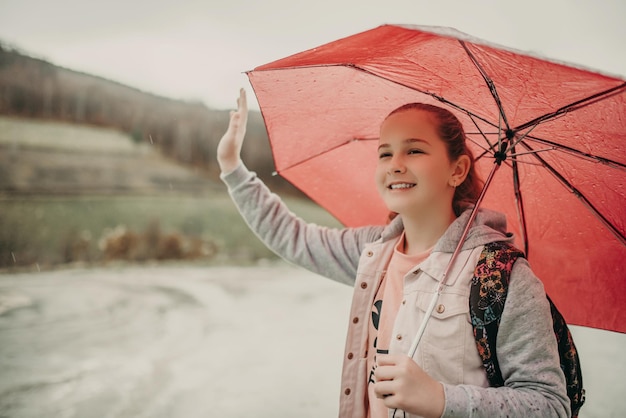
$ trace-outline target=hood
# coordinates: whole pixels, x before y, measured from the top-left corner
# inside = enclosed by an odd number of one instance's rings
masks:
[[[513,234],[507,231],[507,224],[505,214],[498,212],[480,207],[462,247],[463,250],[479,247],[491,242],[500,241],[512,242],[514,238]],[[453,253],[469,219],[471,214],[472,208],[470,207],[463,212],[449,227],[434,247],[433,252],[442,252]],[[402,233],[403,229],[402,218],[398,216],[383,230],[382,237],[383,241],[397,237]]]

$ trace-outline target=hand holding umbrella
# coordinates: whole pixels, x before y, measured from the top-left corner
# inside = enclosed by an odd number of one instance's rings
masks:
[[[220,141],[217,148],[217,157],[220,168],[223,173],[227,173],[233,171],[240,162],[240,157],[243,141],[245,136],[248,113],[246,94],[243,88],[240,91],[240,95],[237,101],[238,106],[237,111],[231,111],[229,124],[227,130]]]
[[[425,417],[441,417],[445,404],[445,397],[442,384],[432,378],[414,361],[406,355],[377,355],[377,367],[375,373],[376,382],[374,390],[378,398],[383,399],[386,407],[403,411]]]

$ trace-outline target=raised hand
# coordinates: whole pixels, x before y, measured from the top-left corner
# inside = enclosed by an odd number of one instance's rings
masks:
[[[223,173],[228,173],[232,171],[237,167],[241,160],[240,156],[246,129],[248,114],[247,102],[245,90],[242,87],[237,103],[237,111],[230,111],[230,119],[228,128],[218,144],[217,151],[217,158],[220,168]]]

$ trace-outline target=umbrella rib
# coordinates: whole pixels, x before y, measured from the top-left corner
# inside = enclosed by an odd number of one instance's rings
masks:
[[[481,148],[484,151],[479,154],[479,155],[475,157],[476,160],[480,160],[481,159],[487,155],[492,156],[494,156],[489,153],[493,150],[491,148],[487,148],[485,147],[481,144],[476,141],[472,138],[468,139],[477,146]]]
[[[593,205],[582,192],[581,192],[559,173],[555,168],[536,153],[534,153],[534,157],[541,162],[542,165],[564,186],[580,200],[615,236],[625,247],[626,245],[626,237]],[[528,151],[534,151],[532,147],[524,141],[520,142]]]
[[[525,161],[521,161],[519,160],[517,161],[518,165],[527,165],[531,166],[544,167],[544,165],[538,162]],[[531,153],[531,152],[527,153],[516,153],[516,155],[532,154]]]
[[[526,137],[536,142],[551,147],[547,150],[558,150],[569,153],[575,156],[603,164],[613,168],[617,168],[619,169],[626,170],[626,164],[613,160],[603,157],[581,151],[571,147],[548,140],[537,137],[531,135],[527,135]],[[532,150],[535,154],[539,150]]]
[[[599,101],[601,101],[623,92],[626,88],[626,81],[624,83],[609,89],[597,93],[564,106],[554,111],[538,117],[523,124],[517,127],[516,130],[521,130],[544,122],[558,117],[566,113],[580,109],[590,105]]]
[[[486,135],[477,123],[472,115],[467,115],[471,118],[470,119],[481,135],[485,141],[489,146],[489,150],[493,150],[494,146],[489,140]],[[475,144],[482,147],[482,146],[478,144],[475,141]],[[497,131],[500,132],[500,129]],[[487,149],[483,148],[484,149],[487,151]],[[499,133],[498,136],[499,138]]]
[[[280,170],[276,170],[273,175],[279,174],[284,171],[288,170],[301,164],[305,163],[318,157],[324,154],[332,151],[356,141],[370,141],[377,140],[377,138],[354,138],[341,143],[336,145],[332,147],[321,151],[302,160],[296,162]]]
[[[354,64],[342,64],[338,66],[342,66],[349,67],[355,70],[363,72],[369,75],[417,92],[431,97],[438,101],[447,105],[466,114],[471,118],[475,118],[493,127],[497,127],[494,123],[469,110],[434,93],[424,90],[393,80],[386,78],[366,69],[365,69]]]
[[[487,74],[480,64],[477,59],[467,46],[465,41],[459,40],[459,42],[474,65],[477,69],[487,85],[495,101],[499,111],[500,117],[504,122],[504,123],[509,130],[510,126],[503,108],[502,103],[497,91],[495,84]]]

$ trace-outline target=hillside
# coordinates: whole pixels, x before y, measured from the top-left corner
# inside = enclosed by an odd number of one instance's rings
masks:
[[[201,103],[180,101],[158,96],[112,81],[57,66],[44,60],[34,58],[0,43],[0,115],[10,116],[109,128],[125,134],[138,144],[146,144],[167,158],[204,173],[216,181],[219,172],[215,158],[215,148],[228,123],[228,111],[213,110]],[[274,189],[299,195],[289,184],[277,176],[272,176],[273,162],[264,124],[260,112],[251,112],[248,123],[247,138],[242,154],[248,166],[256,172]]]
[[[112,129],[87,127],[63,122],[45,121],[0,116],[0,194],[5,196],[28,195],[124,194],[198,193],[216,187],[216,183],[201,171],[166,158],[150,144],[134,143],[129,135]]]

